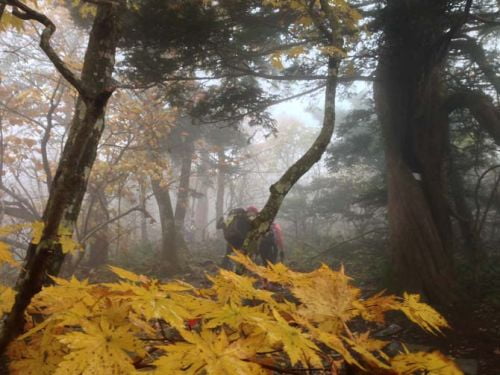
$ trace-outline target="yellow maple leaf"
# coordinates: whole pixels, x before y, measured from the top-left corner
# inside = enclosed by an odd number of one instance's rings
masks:
[[[147,281],[147,277],[140,275],[138,275],[132,272],[118,267],[112,266],[108,266],[113,273],[114,273],[121,278],[129,281],[136,282],[143,282]]]
[[[80,246],[76,241],[73,240],[73,229],[69,227],[64,226],[60,225],[58,232],[58,242],[60,243],[62,251],[65,254],[74,252],[77,248],[78,250]]]
[[[303,273],[295,272],[291,270],[282,263],[270,264],[266,267],[260,266],[256,264],[246,255],[239,251],[235,251],[233,255],[230,256],[231,259],[243,265],[245,268],[261,277],[266,279],[272,282],[279,283],[285,285],[291,285],[294,280],[305,277]]]
[[[12,224],[14,225],[9,225],[1,227],[0,228],[0,237],[3,237],[16,232],[26,227],[26,224]]]
[[[14,259],[10,250],[10,248],[6,243],[2,242],[0,242],[0,266],[2,263],[6,263],[11,265],[17,267],[19,266],[18,262]]]
[[[4,313],[9,313],[14,303],[15,297],[15,291],[11,288],[0,284],[0,316],[3,316]]]
[[[167,354],[153,363],[157,366],[157,374],[198,374],[221,375],[232,375],[237,374],[260,375],[269,374],[269,372],[261,368],[258,364],[247,361],[255,355],[258,349],[258,342],[263,339],[262,336],[231,342],[223,329],[218,334],[210,330],[203,331],[199,334],[181,329],[180,333],[187,342],[161,347]]]
[[[67,345],[70,351],[63,359],[54,374],[59,375],[75,374],[88,375],[134,374],[135,370],[129,353],[135,353],[142,356],[146,354],[141,342],[135,336],[130,333],[130,325],[115,326],[113,323],[104,318],[96,322],[85,321],[82,325],[83,332],[71,332],[59,337],[60,342]]]
[[[383,292],[381,292],[365,300],[359,302],[356,306],[359,310],[363,319],[380,323],[383,323],[385,318],[384,313],[390,310],[398,309],[399,303],[397,297],[392,295],[383,295]]]
[[[31,242],[35,245],[39,243],[41,239],[43,232],[44,227],[44,223],[41,221],[36,221],[31,224],[32,230],[32,240]]]
[[[373,354],[376,352],[383,357],[387,358],[385,354],[380,350],[388,343],[383,341],[374,339],[369,337],[369,333],[367,332],[362,334],[357,334],[350,338],[344,337],[343,340],[350,344],[353,350],[357,352],[363,359],[367,363],[376,368],[383,369],[390,369],[390,366],[382,361]]]
[[[230,301],[230,302],[220,307],[209,312],[202,317],[208,321],[203,326],[208,329],[226,325],[234,329],[238,329],[241,324],[249,322],[258,317],[263,318],[267,315],[262,312],[262,307],[251,307],[238,305]]]
[[[246,276],[238,275],[235,273],[221,269],[218,275],[214,276],[206,276],[213,284],[212,289],[216,292],[218,300],[223,303],[230,301],[240,304],[243,299],[256,299],[271,302],[272,300],[272,293],[267,291],[256,289],[253,285],[257,279]]]
[[[80,281],[73,276],[70,280],[54,277],[51,278],[55,281],[55,286],[44,287],[41,292],[35,296],[30,306],[30,310],[47,315],[55,314],[54,318],[64,321],[64,323],[69,325],[78,324],[79,320],[91,314],[91,307],[96,306],[96,299],[90,294],[94,286],[89,285],[88,280],[84,280]]]
[[[191,304],[198,304],[194,297],[188,296],[183,296],[179,293],[167,293],[162,289],[162,285],[158,281],[154,280],[146,285],[122,284],[124,283],[114,284],[107,284],[108,288],[119,291],[125,291],[129,293],[122,296],[122,298],[128,300],[133,311],[138,314],[143,316],[147,321],[153,319],[162,319],[175,327],[183,327],[185,320],[193,318],[193,314],[188,310]]]
[[[3,31],[11,27],[15,29],[19,32],[23,30],[24,25],[23,24],[23,20],[20,18],[15,16],[10,13],[5,11],[0,19],[0,31]]]
[[[449,327],[447,321],[437,311],[427,304],[420,302],[420,295],[404,293],[402,302],[397,307],[412,321],[428,332],[435,334],[441,332],[441,328]]]
[[[336,321],[348,321],[359,314],[359,310],[353,307],[353,303],[359,298],[360,290],[349,285],[349,279],[342,271],[338,272],[333,271],[324,264],[317,270],[305,275],[303,278],[298,278],[293,281],[292,292],[303,304],[299,309],[300,314],[315,322],[321,323],[325,322],[324,329],[330,328],[334,333],[337,326]]]
[[[9,346],[8,353],[10,361],[11,374],[28,375],[53,375],[65,352],[66,347],[57,339],[57,335],[62,333],[62,329],[58,327],[54,320],[49,319],[36,326],[37,330],[31,330],[30,334],[25,334],[19,337]],[[28,336],[29,340],[25,340]]]
[[[409,375],[417,373],[423,373],[431,375],[463,375],[463,372],[457,367],[455,363],[440,353],[436,351],[429,353],[422,352],[412,353],[403,353],[396,356],[391,360],[391,368],[401,375]]]
[[[272,314],[275,320],[267,319],[262,319],[255,317],[250,317],[263,331],[267,333],[271,343],[278,343],[282,344],[284,350],[290,358],[292,365],[294,365],[300,362],[305,365],[311,364],[317,366],[322,366],[321,360],[318,355],[319,349],[314,342],[310,339],[306,333],[302,332],[300,328],[292,327],[277,311],[273,309]]]
[[[346,347],[344,343],[340,337],[335,334],[330,333],[320,329],[316,329],[310,326],[309,329],[315,339],[323,343],[340,354],[347,363],[354,365],[361,369],[365,368],[357,361]]]
[[[281,53],[280,52],[276,52],[272,54],[270,59],[271,65],[274,68],[278,70],[283,70],[284,68],[281,57]]]

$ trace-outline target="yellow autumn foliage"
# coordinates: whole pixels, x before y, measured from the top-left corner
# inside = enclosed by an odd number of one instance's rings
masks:
[[[232,258],[246,267],[253,275],[239,275],[224,269],[208,277],[212,284],[209,288],[200,289],[181,281],[163,282],[116,267],[109,267],[121,280],[114,283],[90,284],[85,280],[53,278],[54,285],[43,289],[33,300],[27,313],[38,315],[37,319],[28,319],[27,332],[9,346],[11,374],[52,374],[61,375],[94,374],[110,375],[145,374],[211,374],[215,375],[244,374],[257,375],[271,374],[276,370],[304,369],[311,368],[333,371],[332,364],[348,363],[370,372],[393,374],[411,374],[417,372],[440,375],[454,375],[462,373],[451,360],[438,353],[401,353],[391,358],[382,350],[388,343],[373,337],[368,330],[352,329],[354,318],[376,323],[383,322],[385,311],[401,310],[409,319],[434,334],[448,325],[434,309],[420,301],[417,295],[406,294],[401,298],[379,294],[367,299],[361,298],[360,290],[351,285],[343,270],[334,271],[325,265],[309,273],[294,272],[281,263],[265,267],[256,264],[239,252]],[[8,288],[0,287],[0,312],[8,312],[13,302],[14,292]],[[260,278],[280,285],[280,293],[257,288]]]

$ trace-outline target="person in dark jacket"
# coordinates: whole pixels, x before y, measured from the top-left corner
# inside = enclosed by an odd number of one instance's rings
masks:
[[[227,242],[226,253],[221,266],[225,268],[230,268],[231,262],[228,256],[232,253],[234,248],[238,250],[242,248],[244,241],[251,228],[251,222],[257,215],[259,211],[255,206],[250,206],[245,209],[241,208],[237,208],[230,211],[227,216],[226,221],[222,216],[217,223],[217,229],[222,229]],[[282,262],[284,258],[284,243],[281,228],[278,223],[273,223],[270,229],[261,239],[259,243],[259,254],[262,264],[266,265],[268,262],[275,263],[278,261],[278,256]]]

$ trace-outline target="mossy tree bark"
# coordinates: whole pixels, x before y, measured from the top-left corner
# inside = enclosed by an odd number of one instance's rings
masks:
[[[59,164],[53,179],[47,204],[43,216],[44,227],[40,242],[36,244],[30,243],[24,266],[15,287],[17,293],[14,305],[10,313],[4,318],[0,327],[0,355],[4,352],[9,343],[22,332],[24,321],[24,313],[33,296],[39,292],[43,285],[51,284],[50,276],[57,275],[64,260],[64,255],[58,241],[61,226],[73,231],[87,186],[88,178],[96,156],[97,146],[104,128],[104,116],[107,103],[115,88],[112,77],[115,61],[115,52],[118,40],[120,17],[122,6],[117,2],[100,2],[96,5],[97,11],[92,27],[80,77],[73,73],[50,46],[50,39],[55,30],[55,25],[44,15],[15,0],[8,0],[7,5],[13,7],[13,14],[22,19],[34,20],[46,26],[41,35],[40,46],[63,77],[78,91],[79,95],[69,133]]]

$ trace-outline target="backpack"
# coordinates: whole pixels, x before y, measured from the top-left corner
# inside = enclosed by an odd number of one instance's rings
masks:
[[[264,265],[267,265],[268,262],[272,263],[276,263],[278,259],[278,247],[276,241],[275,234],[271,228],[260,240],[259,247],[259,253],[261,258]]]
[[[249,231],[251,227],[251,221],[247,214],[246,210],[242,208],[236,208],[231,210],[228,214],[227,218],[224,223],[223,230],[223,234],[225,239],[232,247],[237,249],[241,249],[246,236]]]

